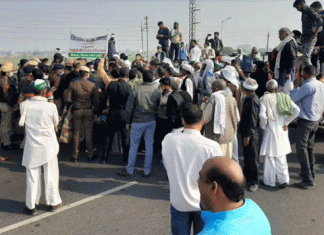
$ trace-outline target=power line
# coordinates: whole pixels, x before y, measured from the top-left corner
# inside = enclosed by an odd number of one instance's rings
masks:
[[[69,41],[70,39],[68,36],[66,39],[60,38],[42,38],[38,37],[32,38],[20,37],[22,38],[12,37],[0,37],[0,39],[7,39],[24,40],[32,40],[36,41],[41,40],[54,40]],[[119,39],[118,41],[134,41],[138,42],[136,41],[142,41],[139,39],[135,39],[137,40],[131,39]]]
[[[35,27],[25,26],[27,27],[21,26],[14,26],[0,25],[0,28],[7,28],[24,29],[40,29],[44,30],[55,29],[71,29],[69,28],[78,29],[101,29],[106,30],[107,28],[103,28],[85,27],[79,27],[81,28],[75,27],[63,28],[59,26],[60,27],[48,27],[44,28],[40,27]],[[140,26],[124,26],[126,27],[110,28],[108,29],[112,30],[125,29],[133,28],[137,28]]]
[[[0,21],[17,22],[24,22],[28,23],[28,21],[32,20],[32,23],[42,23],[46,22],[50,23],[65,24],[76,24],[89,25],[93,25],[97,26],[98,24],[98,22],[88,22],[90,21],[82,22],[78,21],[80,20],[74,20],[78,22],[71,21],[71,19],[68,19],[68,21],[57,21],[49,20],[25,19],[16,19],[14,20],[10,19],[6,19],[2,18]],[[135,22],[130,22],[128,23],[124,23],[128,25],[133,24],[138,24]],[[137,26],[132,26],[135,27]],[[130,25],[129,27],[131,27]]]

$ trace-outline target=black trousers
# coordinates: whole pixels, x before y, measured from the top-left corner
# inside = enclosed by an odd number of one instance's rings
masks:
[[[257,134],[256,136],[252,136],[250,139],[250,144],[247,146],[243,146],[244,163],[244,167],[243,172],[246,179],[246,181],[248,185],[257,184],[259,183],[259,168],[258,170],[259,164],[259,151],[258,140],[259,138]],[[243,139],[242,137],[242,141],[243,143]]]
[[[169,46],[168,45],[164,45],[163,47],[162,45],[162,52],[163,50],[166,54],[166,57],[170,56],[169,55]]]
[[[311,183],[315,181],[315,172],[314,168],[315,164],[315,156],[313,148],[314,148],[315,135],[317,131],[319,125],[319,121],[310,121],[302,119],[299,119],[297,129],[297,140],[296,144],[298,157],[301,167],[301,175],[302,181],[307,183]]]
[[[177,61],[178,60],[179,52],[179,48],[180,48],[179,44],[177,44],[171,43],[169,58],[169,59],[173,61]]]
[[[159,152],[162,148],[161,144],[165,136],[172,131],[172,126],[169,120],[167,119],[162,119],[158,117],[156,119],[156,127],[154,135],[154,152]]]
[[[108,114],[107,119],[107,127],[108,133],[107,140],[105,148],[104,157],[105,160],[108,160],[110,151],[112,150],[112,146],[115,134],[120,133],[121,140],[122,144],[123,156],[123,163],[127,163],[128,159],[129,145],[127,139],[126,122],[122,120],[118,110],[114,109],[111,109]]]

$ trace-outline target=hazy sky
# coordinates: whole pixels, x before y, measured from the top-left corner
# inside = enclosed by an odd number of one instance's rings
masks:
[[[150,50],[155,49],[157,44],[155,37],[158,29],[157,22],[161,20],[171,29],[174,21],[178,21],[187,43],[188,39],[189,9],[189,0],[170,1],[148,0],[144,1],[128,0],[56,1],[24,1],[20,0],[6,1],[0,1],[0,50],[11,50],[15,51],[28,50],[53,50],[57,47],[68,50],[69,44],[69,35],[71,31],[78,36],[93,37],[107,34],[116,33],[119,52],[127,49],[134,50],[141,49],[141,35],[140,28],[145,16],[148,16],[149,28],[149,44]],[[278,30],[282,27],[288,27],[292,29],[301,29],[301,14],[292,7],[294,0],[197,0],[197,8],[201,9],[197,14],[197,19],[200,23],[197,27],[196,39],[202,43],[208,32],[221,31],[221,20],[231,17],[224,25],[222,38],[225,45],[235,47],[241,44],[249,44],[259,47],[266,47],[267,33],[270,32],[270,47],[274,47],[279,43]]]

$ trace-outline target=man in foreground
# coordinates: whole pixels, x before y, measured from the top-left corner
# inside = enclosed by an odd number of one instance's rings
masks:
[[[59,177],[58,160],[57,155],[59,151],[59,146],[55,132],[55,128],[59,122],[58,112],[55,104],[49,103],[46,97],[47,91],[47,85],[45,80],[37,79],[34,84],[34,92],[35,96],[25,101],[20,105],[21,115],[19,126],[25,126],[26,134],[26,141],[23,156],[22,165],[26,167],[26,181],[27,185],[26,196],[26,203],[25,212],[29,215],[35,215],[37,212],[36,206],[39,202],[41,194],[41,172],[43,167],[44,172],[46,204],[50,206],[50,211],[54,211],[63,205],[59,192]]]
[[[202,136],[200,131],[204,125],[204,120],[202,111],[197,105],[189,104],[183,109],[182,120],[185,129],[181,132],[167,134],[162,143],[162,150],[163,162],[166,169],[170,185],[171,219],[171,229],[173,235],[183,235],[190,234],[192,223],[193,225],[194,234],[199,233],[203,228],[203,223],[200,216],[199,195],[197,180],[199,171],[206,160],[214,156],[222,156],[222,152],[218,143],[214,141]]]
[[[271,235],[271,229],[270,224],[266,216],[259,206],[256,203],[249,199],[245,199],[245,179],[240,165],[235,161],[228,158],[216,157],[207,160],[204,164],[199,174],[198,184],[201,197],[201,207],[202,209],[201,216],[206,225],[200,235],[214,234],[231,235]]]

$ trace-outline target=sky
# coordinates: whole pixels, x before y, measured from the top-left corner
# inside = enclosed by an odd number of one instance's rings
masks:
[[[155,37],[158,29],[157,22],[161,20],[171,30],[174,21],[179,22],[180,28],[184,35],[185,42],[189,41],[189,0],[130,0],[54,1],[24,1],[20,0],[6,1],[0,0],[0,50],[13,51],[53,50],[58,47],[64,50],[68,50],[70,33],[83,37],[93,37],[115,33],[119,51],[121,52],[127,49],[134,51],[142,49],[141,36],[141,25],[148,16],[149,38],[149,50],[154,50],[158,43]],[[196,30],[196,38],[202,45],[207,34],[216,31],[221,31],[221,21],[230,17],[231,19],[223,23],[223,35],[220,36],[225,46],[236,48],[242,44],[248,44],[259,47],[266,47],[268,31],[270,34],[269,47],[273,48],[279,43],[278,30],[283,27],[301,30],[301,13],[292,7],[294,0],[196,0],[198,9],[197,18],[198,24]],[[144,38],[144,50],[146,47],[146,32]]]

